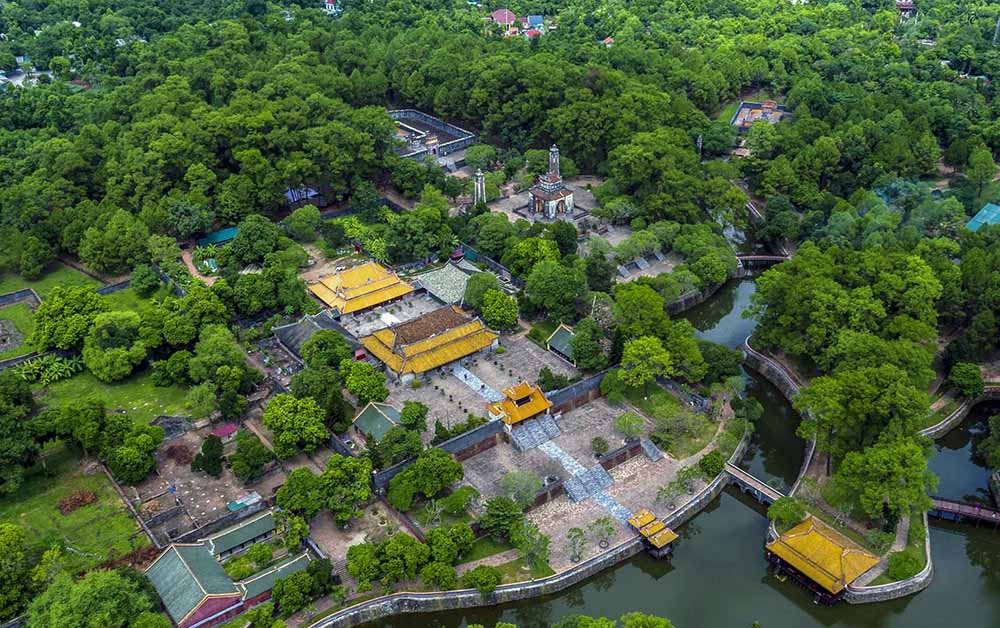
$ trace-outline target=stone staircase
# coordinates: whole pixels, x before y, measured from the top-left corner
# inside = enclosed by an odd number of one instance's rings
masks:
[[[641,439],[640,443],[643,451],[649,460],[654,462],[658,461],[664,457],[663,453],[651,440],[645,439]]]
[[[536,419],[532,419],[532,421],[537,421],[542,430],[547,434],[550,440],[558,437],[561,433],[561,431],[553,416],[548,414],[544,414]]]
[[[543,415],[542,417],[525,421],[512,430],[511,435],[516,450],[523,452],[543,444],[559,436],[561,432],[552,415]]]
[[[464,384],[482,397],[488,402],[495,402],[503,399],[504,395],[488,386],[483,382],[473,373],[461,365],[454,365],[451,369],[452,374]]]

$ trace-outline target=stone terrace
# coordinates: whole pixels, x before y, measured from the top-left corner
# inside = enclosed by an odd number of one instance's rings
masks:
[[[388,314],[403,322],[416,318],[441,307],[440,303],[428,295],[416,295],[412,293],[395,302],[386,304],[361,312],[342,316],[339,321],[346,329],[359,338],[370,334],[389,325],[380,319],[381,314]]]

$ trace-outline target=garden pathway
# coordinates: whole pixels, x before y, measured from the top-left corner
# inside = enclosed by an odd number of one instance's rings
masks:
[[[496,402],[504,399],[504,395],[482,382],[479,377],[461,365],[456,365],[451,368],[452,374],[460,381],[483,398],[488,402]]]

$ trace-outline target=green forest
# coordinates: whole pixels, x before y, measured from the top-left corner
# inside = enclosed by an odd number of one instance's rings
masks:
[[[508,295],[491,274],[470,282],[463,301],[497,331],[525,328],[540,347],[561,322],[574,326],[575,367],[590,375],[615,366],[600,388],[606,397],[656,408],[647,384],[667,376],[704,391],[739,386],[739,352],[698,339],[691,324],[665,310],[684,295],[713,290],[743,272],[734,230],[765,253],[789,258],[759,274],[748,315],[758,320],[753,342],[807,379],[793,403],[804,418],[797,432],[827,458],[829,478],[811,499],[884,531],[927,510],[937,481],[926,465],[933,443],[919,434],[959,403],[981,397],[1000,346],[1000,226],[965,227],[987,203],[1000,203],[1000,3],[919,0],[913,15],[889,0],[666,0],[513,0],[511,12],[545,17],[543,35],[510,34],[489,18],[496,6],[458,0],[342,0],[330,15],[320,1],[193,0],[24,0],[0,5],[0,295],[30,288],[41,302],[0,307],[0,330],[19,341],[0,347],[0,360],[41,354],[0,374],[0,621],[25,614],[27,627],[166,627],[155,591],[136,570],[112,559],[141,549],[125,531],[113,542],[115,556],[68,550],[54,529],[39,535],[19,524],[17,512],[43,477],[63,477],[62,456],[97,460],[123,485],[136,485],[153,475],[164,430],[150,421],[157,414],[240,421],[265,375],[247,352],[275,326],[321,310],[302,277],[319,251],[328,259],[369,258],[402,269],[445,262],[463,244],[505,267],[519,289]],[[305,344],[301,370],[261,414],[275,438],[273,449],[242,429],[227,465],[243,481],[255,480],[273,460],[313,454],[369,403],[389,397],[384,372],[351,360],[351,346],[330,330]],[[410,406],[408,420],[357,460],[335,454],[317,474],[300,472],[278,497],[297,542],[321,507],[345,525],[371,496],[367,475],[411,458],[419,461],[389,485],[388,502],[400,510],[445,491],[440,475],[462,479],[461,465],[421,441],[427,409]],[[593,217],[629,235],[615,244],[570,221],[530,222],[471,202],[472,182],[434,161],[403,158],[391,109],[414,108],[475,133],[465,165],[484,170],[488,202],[525,189],[546,171],[549,146],[559,146],[564,177],[592,179]],[[401,580],[404,574],[387,544],[357,544],[351,569],[360,582]],[[730,124],[740,103],[774,100],[789,113],[779,123]],[[618,268],[637,258],[663,253],[674,261],[670,271],[619,282]],[[687,419],[658,421],[656,441],[669,451],[698,442]],[[434,445],[486,422],[471,412],[459,425],[433,425]],[[979,452],[993,470],[1000,466],[1000,417]],[[239,233],[217,248],[195,242],[229,226]],[[670,626],[667,621],[634,614],[621,618],[624,626]],[[458,584],[451,560],[423,579]],[[215,442],[198,462],[205,470],[222,465]],[[276,613],[276,621],[308,605],[305,594]],[[94,287],[126,279],[128,289],[100,295]],[[315,191],[314,204],[291,203],[289,192]],[[558,625],[614,625],[581,617]],[[549,371],[545,390],[567,386]]]

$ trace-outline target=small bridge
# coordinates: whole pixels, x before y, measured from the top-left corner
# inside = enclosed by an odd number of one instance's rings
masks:
[[[760,266],[776,264],[791,259],[786,255],[775,255],[753,254],[738,254],[736,256],[740,263],[746,266]]]
[[[727,461],[725,468],[736,485],[745,493],[751,494],[761,503],[770,504],[785,495],[782,492],[769,485],[742,469]]]
[[[978,527],[981,522],[991,525],[995,528],[1000,527],[1000,512],[980,506],[940,497],[932,496],[932,507],[929,511],[929,515],[945,520],[960,522],[973,522]]]

